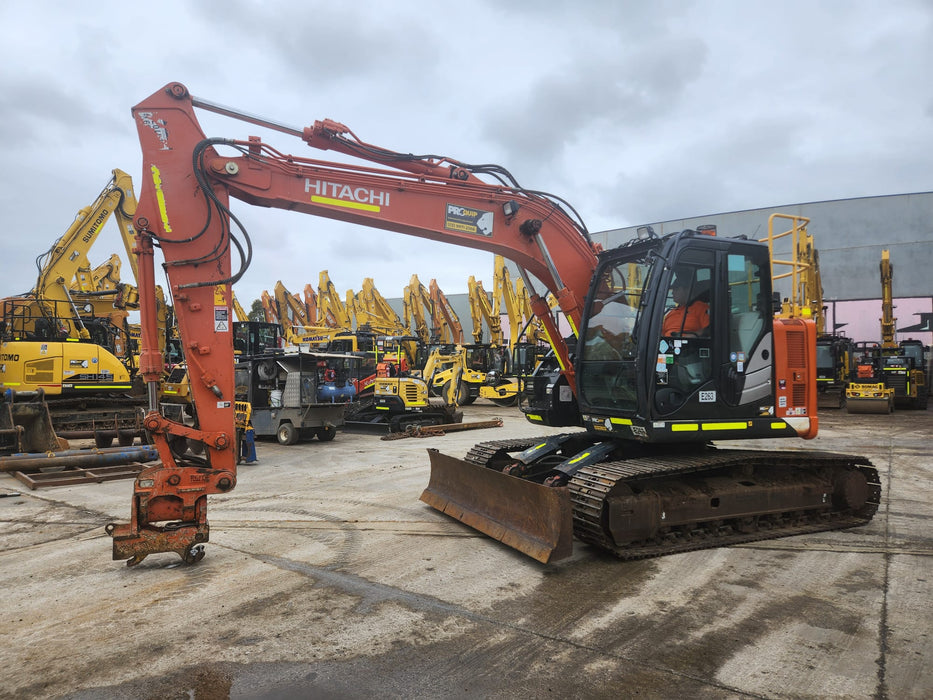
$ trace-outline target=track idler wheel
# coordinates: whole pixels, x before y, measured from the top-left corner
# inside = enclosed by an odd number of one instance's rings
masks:
[[[833,502],[836,508],[856,511],[864,506],[870,497],[870,489],[865,475],[859,470],[849,470],[838,475],[834,481],[833,496]]]

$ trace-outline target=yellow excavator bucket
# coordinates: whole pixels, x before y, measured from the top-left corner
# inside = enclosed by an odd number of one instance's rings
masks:
[[[566,487],[548,487],[444,455],[434,449],[429,449],[431,470],[429,483],[421,496],[421,500],[436,509],[493,538],[543,563],[550,563],[569,557],[572,552],[573,524],[570,494]]]

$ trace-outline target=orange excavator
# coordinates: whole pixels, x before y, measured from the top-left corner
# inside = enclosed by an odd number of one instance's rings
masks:
[[[135,564],[151,553],[176,552],[189,564],[202,558],[209,535],[207,496],[230,492],[236,484],[233,348],[228,325],[233,287],[250,262],[252,243],[229,210],[231,197],[255,206],[275,207],[484,250],[511,259],[531,292],[532,305],[551,339],[561,372],[545,402],[522,407],[535,422],[572,424],[574,429],[548,436],[476,444],[462,460],[430,449],[431,475],[421,499],[435,508],[545,563],[569,556],[574,536],[625,559],[865,524],[877,510],[881,490],[877,472],[864,457],[814,451],[718,448],[715,440],[813,438],[817,434],[814,325],[809,320],[774,318],[768,247],[756,241],[688,231],[659,236],[646,226],[635,241],[601,252],[573,208],[558,197],[523,188],[504,167],[394,151],[360,141],[345,125],[327,119],[299,129],[250,115],[192,96],[184,85],[171,82],[132,109],[141,145],[144,177],[136,219],[143,329],[141,372],[150,386],[150,409],[145,418],[162,462],[140,473],[134,485],[130,523],[108,525],[114,557]],[[152,296],[155,246],[162,249],[201,423],[195,428],[167,420],[158,412],[155,392],[161,369]],[[313,148],[338,152],[347,163],[285,154],[259,138],[206,138],[196,118],[197,107],[299,138]],[[663,323],[669,311],[694,300],[708,304],[708,323],[700,330]],[[552,293],[578,336],[573,356],[557,329],[539,285]],[[170,451],[173,435],[196,439],[206,446],[197,462]],[[572,401],[580,408],[573,414],[549,409]]]

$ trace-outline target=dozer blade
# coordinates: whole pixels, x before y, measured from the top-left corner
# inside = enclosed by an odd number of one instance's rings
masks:
[[[573,533],[572,508],[569,490],[565,487],[548,487],[444,455],[434,449],[429,449],[431,471],[429,483],[421,496],[421,500],[436,509],[493,538],[543,563],[554,562],[571,556]]]

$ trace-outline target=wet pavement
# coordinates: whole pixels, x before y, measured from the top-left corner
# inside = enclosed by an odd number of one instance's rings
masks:
[[[417,499],[428,480],[428,447],[462,458],[473,442],[553,432],[527,423],[516,410],[479,403],[465,409],[465,421],[503,417],[504,427],[384,442],[374,435],[339,434],[334,442],[289,446],[260,442],[258,465],[241,465],[237,489],[210,501],[211,538],[204,561],[188,567],[175,555],[152,556],[133,569],[111,560],[105,523],[127,520],[132,487],[130,481],[30,490],[7,475],[0,475],[0,500],[0,621],[1,698],[415,698],[462,697],[924,698],[933,696],[933,525],[932,411],[852,416],[837,411],[821,414],[821,435],[814,441],[755,442],[755,447],[828,450],[867,455],[881,474],[884,493],[878,515],[865,527],[623,563],[578,542],[570,560],[542,565],[430,509]]]

